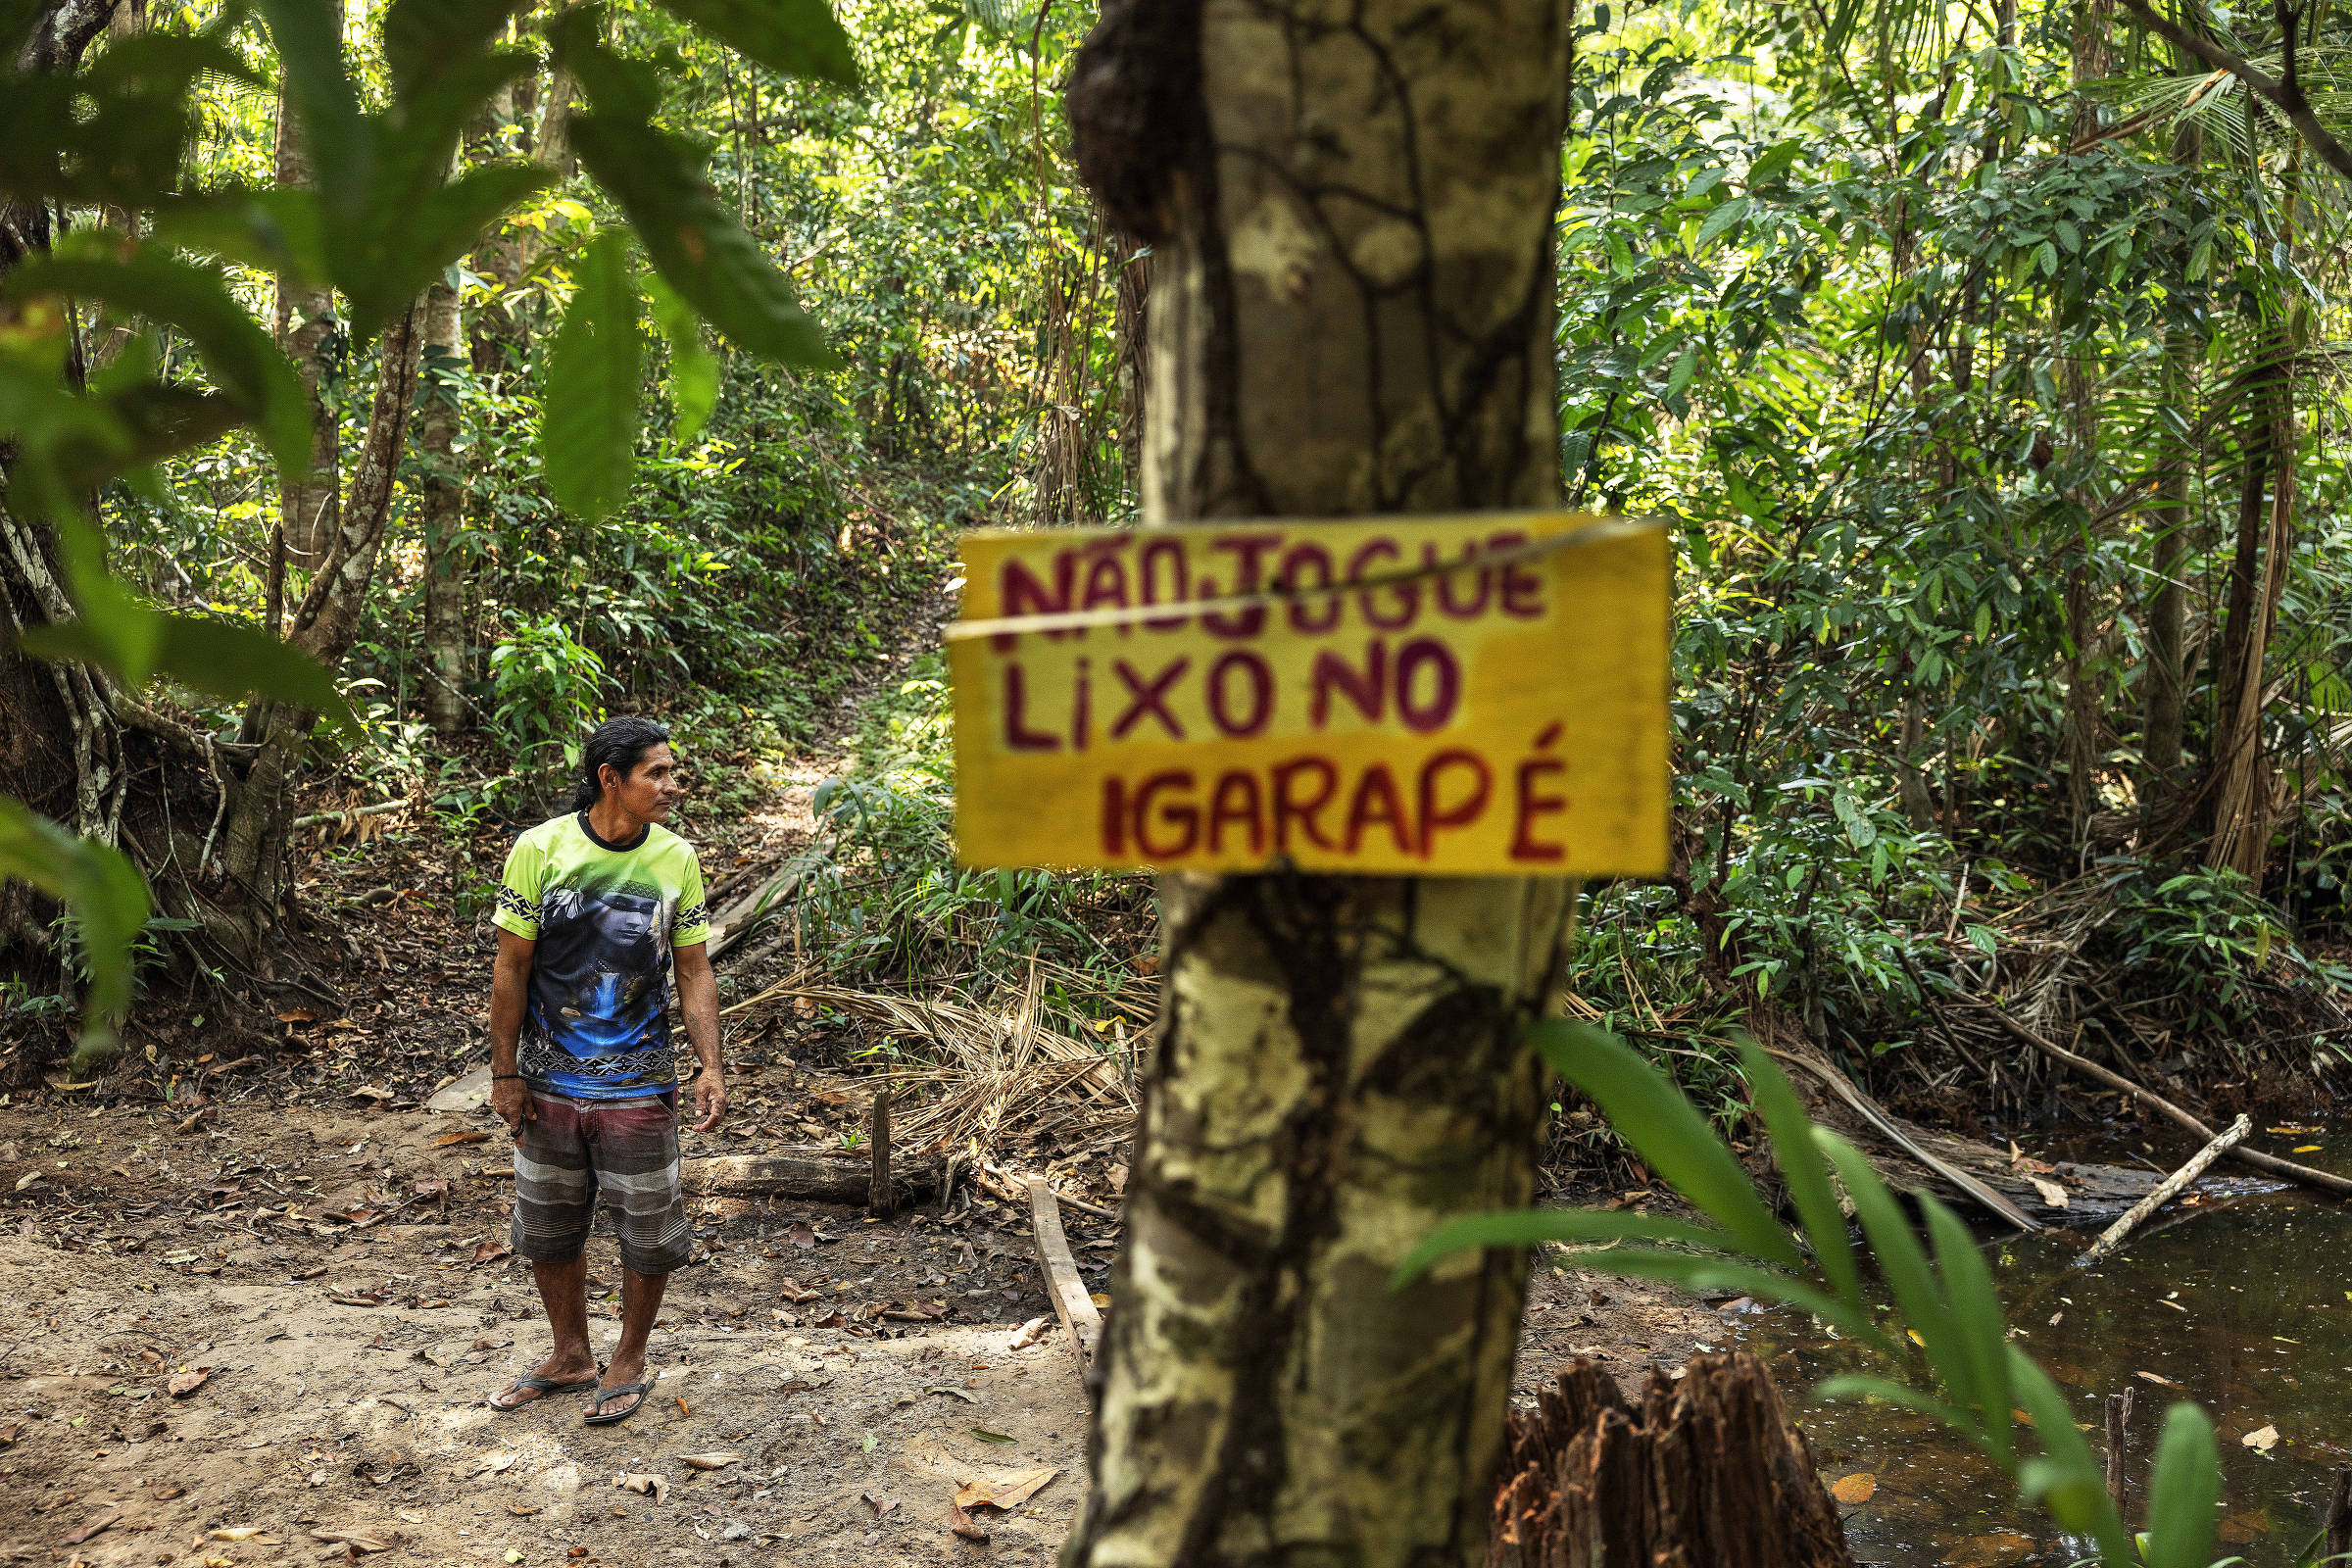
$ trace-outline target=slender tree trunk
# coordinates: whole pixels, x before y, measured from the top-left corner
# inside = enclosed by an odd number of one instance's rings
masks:
[[[339,390],[342,359],[347,343],[331,290],[279,280],[275,292],[274,317],[277,342],[293,363],[309,400],[314,451],[308,475],[280,481],[280,519],[289,564],[308,569],[319,565],[339,529]],[[280,86],[274,154],[276,181],[288,187],[315,185],[316,177],[298,121]],[[343,0],[323,0],[339,37],[343,28]]]
[[[466,488],[455,443],[460,424],[459,390],[465,363],[460,302],[454,291],[438,282],[428,289],[424,302],[416,436],[421,470],[416,481],[419,527],[426,544],[426,576],[423,599],[424,707],[434,730],[444,738],[457,736],[466,726],[466,645],[465,534]]]
[[[2215,747],[2214,827],[2205,858],[2207,865],[2232,867],[2259,881],[2267,858],[2271,820],[2261,741],[2268,647],[2292,552],[2293,511],[2296,493],[2295,419],[2290,393],[2282,386],[2278,393],[2269,440],[2271,493],[2268,509],[2261,507],[2257,480],[2249,482],[2250,506],[2241,511],[2241,530],[2231,582],[2233,658],[2225,662],[2225,713]]]
[[[1916,830],[1925,831],[1935,824],[1935,805],[1921,759],[1928,749],[1925,698],[1915,685],[1907,690],[1902,709],[1900,740],[1899,798],[1907,821]]]
[[[2097,772],[2104,754],[2099,647],[2104,592],[2096,577],[2096,540],[2086,532],[2076,544],[2065,581],[2064,601],[2067,623],[2065,759],[2071,837],[2081,843],[2099,805]],[[2086,89],[2110,70],[2106,40],[2110,5],[2104,0],[2078,0],[2073,21],[2070,61],[2076,95],[2073,140],[2081,145],[2097,131],[2106,115]],[[2062,376],[2083,472],[2079,488],[2085,510],[2094,512],[2099,498],[2095,461],[2100,440],[2095,345],[2079,340],[2065,355]]]
[[[1474,1564],[1483,1559],[1527,1269],[1519,1250],[1462,1254],[1398,1295],[1386,1282],[1405,1251],[1446,1218],[1530,1200],[1544,1114],[1543,1075],[1520,1036],[1547,1001],[1574,894],[1558,880],[1268,876],[1162,880],[1166,975],[1096,1390],[1089,1500],[1062,1556],[1066,1565]],[[1566,32],[1556,0],[1494,0],[1434,12],[1407,2],[1112,0],[1072,75],[1071,110],[1082,169],[1114,222],[1155,244],[1144,511],[1147,523],[1541,506],[1558,502],[1550,240],[1557,186]]]
[[[1129,505],[1140,505],[1143,483],[1147,393],[1149,389],[1148,330],[1152,261],[1151,250],[1130,236],[1113,228],[1113,254],[1116,258],[1114,330],[1117,346],[1117,381],[1122,468]]]
[[[287,642],[334,670],[353,645],[389,520],[395,476],[417,385],[422,309],[415,305],[387,327],[381,340],[377,382],[360,461],[338,512],[342,526],[303,601],[293,612]],[[252,956],[276,917],[284,887],[282,871],[292,813],[292,774],[316,725],[318,713],[259,700],[246,710],[245,732],[258,738],[252,763],[230,796],[217,863],[235,894],[213,907],[208,925],[217,939],[242,956]]]
[[[2292,558],[2298,457],[2292,364],[2308,332],[2306,312],[2292,304],[2266,348],[2277,360],[2251,391],[2256,418],[2267,418],[2268,465],[2255,462],[2251,453],[2230,593],[2229,656],[2223,662],[2223,709],[2213,753],[2213,831],[2207,847],[2206,864],[2236,868],[2259,883],[2267,859],[2271,823],[2268,770],[2261,747],[2268,647]],[[2285,172],[2282,232],[2286,246],[2293,246],[2298,231],[2301,144],[2290,153]],[[2272,481],[2266,526],[2260,502],[2260,475],[2267,466]],[[2257,543],[2258,526],[2268,538]]]
[[[2142,752],[2145,776],[2141,795],[2148,806],[2171,805],[2180,781],[2188,682],[2186,648],[2188,595],[2185,574],[2191,552],[2191,490],[2201,455],[2180,435],[2169,431],[2161,437],[2164,444],[2152,516],[2154,581],[2147,608],[2147,647]],[[2198,333],[2177,325],[2167,330],[2164,380],[2166,408],[2175,412],[2189,408],[2202,342]],[[2203,131],[2195,122],[2183,122],[2174,133],[2173,162],[2194,172],[2202,162]],[[2179,247],[2179,263],[2185,273],[2188,247],[2184,238]]]

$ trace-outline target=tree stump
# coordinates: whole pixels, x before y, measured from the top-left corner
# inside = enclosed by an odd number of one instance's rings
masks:
[[[1625,1402],[1608,1375],[1581,1358],[1541,1398],[1539,1410],[1510,1417],[1510,1454],[1493,1517],[1487,1568],[1854,1568],[1835,1504],[1819,1480],[1807,1440],[1790,1422],[1764,1363],[1745,1351],[1692,1356],[1678,1383],[1654,1368],[1638,1409]]]

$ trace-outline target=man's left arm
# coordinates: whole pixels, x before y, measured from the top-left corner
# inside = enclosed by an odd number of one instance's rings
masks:
[[[719,1009],[715,973],[705,942],[674,950],[675,976],[688,1038],[701,1068],[695,1086],[695,1131],[710,1130],[720,1122],[728,1105],[720,1051]]]

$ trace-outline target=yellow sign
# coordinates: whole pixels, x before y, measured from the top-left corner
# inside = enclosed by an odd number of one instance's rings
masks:
[[[1488,514],[1442,517],[1245,521],[1161,528],[977,532],[965,538],[963,618],[948,631],[955,695],[958,856],[965,864],[1249,871],[1285,863],[1303,869],[1369,873],[1661,875],[1668,864],[1670,542],[1659,526],[1568,514]]]

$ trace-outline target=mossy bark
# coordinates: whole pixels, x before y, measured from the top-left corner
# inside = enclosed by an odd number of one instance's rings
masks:
[[[1066,1565],[1473,1564],[1483,1560],[1525,1282],[1521,1253],[1462,1254],[1397,1295],[1388,1281],[1403,1254],[1446,1218],[1531,1200],[1545,1102],[1539,1064],[1520,1037],[1549,997],[1574,893],[1561,881],[1266,876],[1163,881],[1166,978],[1094,1397],[1093,1493],[1062,1558]],[[1113,221],[1154,243],[1143,507],[1148,523],[1544,506],[1558,500],[1550,251],[1566,62],[1565,11],[1547,0],[1453,5],[1112,1],[1075,73],[1070,98],[1081,165]]]

